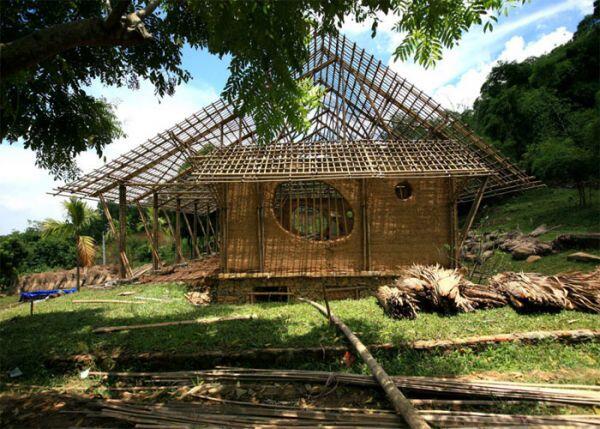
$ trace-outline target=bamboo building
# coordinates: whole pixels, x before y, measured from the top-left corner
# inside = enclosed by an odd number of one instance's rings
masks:
[[[456,265],[459,251],[482,199],[538,187],[542,184],[513,165],[436,102],[345,37],[316,37],[311,43],[309,60],[298,78],[310,78],[325,90],[321,105],[311,114],[311,127],[302,134],[285,128],[271,144],[259,145],[252,118],[236,115],[233,107],[220,99],[123,155],[84,176],[55,190],[56,195],[72,195],[101,200],[112,226],[107,201],[119,203],[122,230],[118,231],[122,276],[130,275],[124,221],[126,206],[138,206],[152,251],[155,269],[162,263],[157,250],[159,213],[175,212],[173,230],[178,261],[183,259],[180,231],[185,227],[191,239],[195,259],[212,252],[220,254],[220,272],[215,279],[220,299],[225,302],[253,301],[264,294],[286,297],[327,287],[342,296],[360,296],[359,291],[396,274],[401,267],[414,263]],[[464,227],[458,228],[457,207],[459,203],[471,205]],[[145,219],[141,207],[153,207],[153,219]]]

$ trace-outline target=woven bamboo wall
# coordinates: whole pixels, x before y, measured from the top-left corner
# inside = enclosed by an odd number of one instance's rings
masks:
[[[414,192],[410,200],[402,201],[396,197],[394,189],[399,180],[385,179],[368,179],[367,184],[371,263],[370,271],[393,271],[404,265],[415,263],[439,263],[447,266],[449,261],[447,245],[451,242],[449,191],[449,179],[422,179],[408,180]],[[312,241],[297,236],[284,229],[277,221],[272,209],[273,195],[278,182],[264,183],[264,228],[265,252],[264,271],[271,273],[339,273],[363,271],[362,230],[360,184],[355,178],[327,182],[336,188],[351,206],[354,214],[354,226],[350,235],[331,241]],[[233,183],[229,185],[228,204],[227,272],[259,272],[258,225],[258,203],[256,183]]]

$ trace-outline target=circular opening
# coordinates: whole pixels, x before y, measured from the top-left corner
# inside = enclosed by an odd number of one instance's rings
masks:
[[[402,183],[398,183],[395,187],[395,193],[398,199],[403,200],[408,200],[412,195],[412,188],[408,182],[400,182]]]
[[[281,226],[290,233],[310,240],[321,241],[334,240],[349,235],[353,228],[354,216],[353,211],[348,202],[337,189],[326,183],[319,181],[306,181],[302,182],[294,182],[282,183],[277,186],[273,198],[273,210],[275,217]]]

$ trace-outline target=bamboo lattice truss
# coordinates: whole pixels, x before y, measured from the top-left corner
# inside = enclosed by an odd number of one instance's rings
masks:
[[[479,176],[488,175],[492,173],[470,149],[452,141],[439,141],[423,140],[419,141],[393,140],[384,141],[356,140],[352,141],[341,141],[301,142],[292,144],[276,143],[264,146],[250,145],[237,145],[211,151],[209,154],[190,157],[191,162],[194,167],[193,175],[197,183],[242,182],[283,181],[288,180],[295,181],[316,178],[322,179],[420,177]]]
[[[443,165],[449,166],[455,161],[458,169],[465,167],[455,158],[460,148],[468,153],[469,162],[478,165],[472,171],[479,173],[486,169],[494,172],[485,190],[485,196],[494,196],[541,186],[540,182],[530,177],[508,161],[469,130],[452,114],[379,61],[343,37],[324,36],[313,38],[309,58],[299,78],[310,78],[325,91],[322,103],[311,115],[311,127],[302,134],[284,128],[275,141],[270,153],[282,150],[284,144],[300,144],[299,149],[289,149],[289,153],[298,153],[311,145],[337,155],[344,146],[357,154],[380,154],[381,140],[402,140],[387,146],[416,158],[409,139],[423,154],[418,163],[432,162],[425,170],[442,174]],[[180,210],[190,212],[192,200],[204,211],[213,211],[217,205],[211,189],[193,182],[193,170],[186,161],[192,156],[228,146],[253,147],[257,144],[256,130],[252,118],[236,115],[233,106],[218,100],[136,148],[75,181],[56,189],[56,194],[68,194],[91,198],[103,197],[109,201],[118,201],[120,184],[127,186],[127,204],[152,205],[152,193],[158,193],[163,207],[172,208],[174,199],[183,200]],[[385,174],[400,171],[401,160],[394,159],[396,166],[387,166],[395,155],[390,152],[381,162],[372,159]],[[461,197],[463,201],[474,199],[477,184],[465,188]],[[322,170],[347,175],[350,170],[339,167],[331,169]],[[328,141],[354,142],[336,146],[319,143]],[[361,162],[364,174],[373,174],[365,160]],[[247,165],[239,168],[246,172],[261,167]],[[473,161],[470,156],[476,156],[479,161]],[[374,146],[361,150],[361,146]],[[202,166],[199,171],[209,171]],[[351,154],[342,154],[347,159]]]

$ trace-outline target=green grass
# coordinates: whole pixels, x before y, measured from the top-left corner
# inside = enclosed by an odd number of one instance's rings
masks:
[[[507,198],[499,203],[483,207],[478,216],[480,223],[480,229],[486,231],[493,231],[500,230],[505,231],[520,230],[524,232],[530,232],[537,227],[543,224],[556,228],[540,238],[551,240],[561,233],[576,232],[600,231],[600,193],[597,189],[592,192],[591,203],[586,207],[578,207],[577,193],[574,189],[556,188],[543,188],[537,190],[527,191],[522,194]]]
[[[543,224],[552,229],[538,238],[549,242],[561,234],[570,233],[600,232],[600,193],[596,189],[592,193],[591,203],[586,207],[578,207],[577,193],[574,189],[551,188],[543,188],[507,198],[499,204],[484,206],[478,216],[477,232],[489,232],[494,231],[507,232],[517,230],[527,234]],[[566,249],[558,253],[542,257],[542,259],[532,263],[512,259],[510,254],[497,250],[491,258],[483,265],[483,271],[487,273],[495,273],[505,271],[517,271],[534,272],[550,275],[562,272],[575,271],[590,271],[595,269],[597,265],[584,262],[568,261],[566,256],[581,249]],[[600,249],[584,249],[586,252],[600,256]],[[477,275],[474,280],[479,280]]]
[[[44,368],[43,363],[49,356],[122,351],[132,353],[156,351],[191,352],[202,350],[240,350],[256,347],[298,347],[342,343],[341,335],[325,323],[325,319],[313,308],[305,304],[212,305],[207,307],[193,307],[183,299],[184,287],[179,285],[124,286],[110,291],[86,291],[37,304],[34,315],[30,317],[28,305],[0,311],[0,370],[4,372],[17,366],[31,379],[43,379],[45,383],[56,383],[54,376]],[[373,298],[332,302],[332,310],[348,324],[365,343],[398,342],[419,339],[444,339],[464,336],[534,330],[593,328],[600,326],[600,316],[582,313],[566,312],[555,314],[519,315],[509,307],[445,317],[434,314],[421,314],[417,320],[394,321],[384,315]],[[557,344],[548,345],[523,347],[508,345],[486,349],[482,352],[429,353],[404,351],[395,356],[381,356],[392,374],[427,374],[432,375],[467,374],[477,371],[528,371],[532,369],[551,372],[563,367],[580,368],[599,368],[600,347],[595,343],[574,347]],[[192,325],[128,331],[100,335],[91,333],[93,327],[170,321],[222,315],[253,314],[258,314],[258,320],[222,322],[211,325]],[[96,298],[131,299],[117,295],[126,289],[147,297],[171,298],[172,302],[137,305],[97,304],[73,304],[71,300]],[[313,362],[297,362],[298,367],[323,367],[341,369],[338,363],[317,364]],[[358,362],[354,370],[362,370]]]

